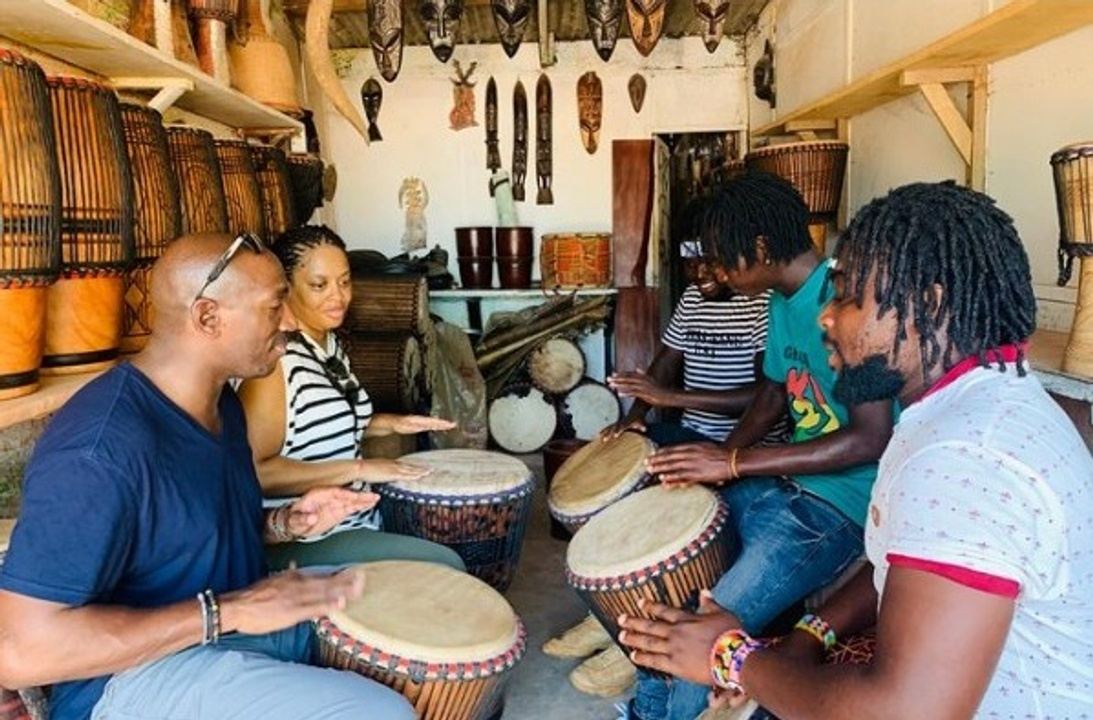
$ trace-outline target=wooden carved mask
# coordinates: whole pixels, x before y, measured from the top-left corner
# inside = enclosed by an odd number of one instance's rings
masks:
[[[400,71],[403,48],[403,22],[401,10],[401,0],[371,0],[368,4],[368,14],[370,42],[376,64],[382,77],[388,82],[393,82]]]
[[[694,0],[694,8],[697,15],[703,24],[703,39],[708,52],[713,53],[717,48],[722,38],[724,23],[726,19],[730,4],[729,0]]]
[[[552,185],[552,89],[548,76],[541,74],[537,83],[536,94],[537,129],[536,148],[536,163],[538,187],[537,204],[553,204]]]
[[[463,0],[421,0],[419,10],[426,32],[429,44],[435,56],[443,63],[448,61],[452,54],[455,47],[459,24],[463,14]]]
[[[640,74],[636,73],[629,78],[628,87],[628,92],[633,109],[636,113],[640,113],[642,109],[647,89],[647,84],[645,78]]]
[[[526,92],[522,82],[517,81],[513,97],[514,127],[514,138],[512,164],[512,189],[514,199],[520,201],[525,200],[525,181],[527,170],[528,146],[528,113]]]
[[[491,6],[496,26],[502,45],[507,56],[512,58],[518,50],[531,14],[531,0],[491,0]]]
[[[626,0],[627,11],[632,39],[639,52],[644,56],[648,56],[655,47],[662,33],[664,23],[667,0]]]
[[[593,45],[599,55],[604,61],[608,61],[612,54],[616,44],[623,14],[623,0],[585,0],[585,6],[587,22]]]
[[[601,81],[595,72],[587,72],[579,78],[577,89],[580,129],[582,141],[588,153],[594,154],[598,147],[599,136],[602,125],[603,97],[603,90]]]
[[[369,78],[361,87],[361,97],[368,123],[368,135],[370,141],[379,141],[383,139],[377,123],[378,117],[382,103],[383,95],[382,85],[374,78]]]

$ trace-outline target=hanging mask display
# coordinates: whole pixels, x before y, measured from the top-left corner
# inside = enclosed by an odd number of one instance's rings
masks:
[[[520,201],[525,200],[525,182],[527,170],[528,142],[528,114],[526,93],[522,82],[517,81],[514,91],[513,100],[514,136],[512,163],[512,190],[514,199]]]
[[[459,24],[463,14],[463,0],[421,0],[419,7],[419,14],[424,25],[429,44],[436,58],[444,64],[448,61],[454,50]]]
[[[491,174],[501,168],[501,162],[499,150],[498,127],[498,112],[497,89],[494,78],[490,77],[487,84],[486,95],[486,139],[487,153],[486,165]],[[491,185],[491,197],[494,192]]]
[[[646,94],[647,88],[647,84],[645,78],[640,74],[636,73],[629,78],[628,87],[628,92],[632,107],[636,113],[640,113],[642,109]]]
[[[623,0],[585,0],[586,18],[592,42],[598,54],[604,61],[608,61],[612,54],[616,44],[623,14]]]
[[[449,114],[450,128],[457,131],[478,125],[475,119],[476,107],[474,89],[475,83],[471,82],[470,78],[477,66],[477,62],[472,62],[467,71],[464,73],[458,60],[454,62],[457,77],[452,79],[453,87],[453,108]]]
[[[365,113],[368,123],[368,137],[370,141],[382,141],[382,136],[378,124],[378,116],[382,104],[383,94],[382,85],[374,78],[369,78],[363,84],[360,92]]]
[[[694,11],[703,24],[703,38],[705,46],[709,53],[715,52],[722,38],[724,25],[730,5],[730,0],[694,0]]]
[[[580,77],[577,87],[577,94],[579,121],[581,138],[585,148],[589,154],[595,153],[598,147],[599,137],[602,124],[603,100],[603,90],[601,81],[595,72],[587,72]]]
[[[491,7],[495,23],[502,45],[507,56],[511,58],[515,55],[522,41],[525,30],[531,15],[531,0],[491,0]]]
[[[536,93],[536,105],[537,115],[536,132],[536,164],[538,189],[537,198],[537,204],[544,205],[553,204],[552,185],[552,91],[549,78],[544,74],[538,78]]]
[[[774,50],[769,38],[764,44],[764,53],[756,63],[753,69],[753,86],[756,97],[767,102],[773,108],[776,103],[776,92],[774,58]]]
[[[393,82],[400,71],[403,51],[403,22],[401,8],[401,0],[369,0],[368,5],[368,17],[370,42],[376,64],[384,81]]]
[[[627,11],[631,36],[636,47],[641,55],[648,56],[655,47],[663,31],[667,0],[626,0]]]

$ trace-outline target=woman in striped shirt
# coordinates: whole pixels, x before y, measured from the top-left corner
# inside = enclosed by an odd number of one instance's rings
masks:
[[[296,319],[298,330],[289,335],[286,352],[270,376],[245,382],[239,390],[248,421],[248,434],[263,491],[269,504],[287,503],[312,486],[351,485],[418,477],[426,470],[397,460],[362,458],[361,444],[364,437],[446,430],[455,426],[450,421],[419,415],[374,414],[370,397],[351,372],[347,356],[334,331],[342,324],[352,295],[348,259],[343,240],[325,226],[306,226],[287,231],[272,248],[284,267],[289,286],[287,302]],[[417,538],[379,532],[379,516],[374,507],[349,518],[325,536],[270,547],[271,566],[284,568],[291,560],[300,565],[331,565],[385,559],[415,559],[441,562],[463,569],[462,560],[449,548]]]

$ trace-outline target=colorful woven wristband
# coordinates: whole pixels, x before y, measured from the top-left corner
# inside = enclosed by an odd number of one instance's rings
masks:
[[[827,622],[817,615],[809,613],[803,616],[797,623],[794,629],[803,631],[811,636],[821,643],[825,651],[829,651],[836,645],[837,639],[835,632]]]
[[[742,690],[740,679],[745,660],[751,653],[768,645],[766,641],[754,639],[741,630],[729,630],[720,636],[711,648],[710,663],[711,678],[717,687],[732,690]]]

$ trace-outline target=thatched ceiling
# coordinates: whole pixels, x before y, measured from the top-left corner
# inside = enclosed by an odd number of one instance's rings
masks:
[[[336,0],[330,35],[331,48],[368,47],[367,19],[365,12],[365,0]],[[551,0],[549,4],[550,24],[557,41],[583,40],[589,38],[583,0]],[[499,41],[488,0],[466,0],[464,13],[459,30],[459,42],[469,44],[495,43]],[[691,35],[701,35],[702,28],[696,17],[691,0],[669,0],[664,32],[664,36],[674,38]],[[740,36],[753,24],[768,0],[733,0],[725,25],[725,36]],[[405,40],[412,45],[426,45],[424,28],[417,12],[415,0],[404,0]],[[284,0],[285,11],[302,33],[302,23],[310,0]],[[533,12],[524,36],[527,41],[538,37],[537,13]],[[629,37],[627,23],[623,21],[620,35]]]

